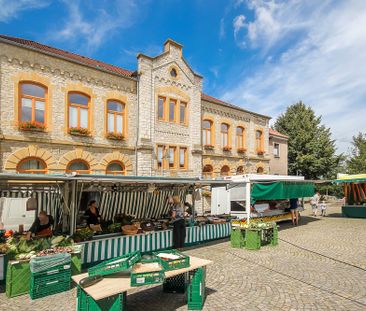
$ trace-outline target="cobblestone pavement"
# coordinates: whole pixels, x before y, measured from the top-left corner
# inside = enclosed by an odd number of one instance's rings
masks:
[[[348,219],[339,217],[340,208],[335,206],[330,208],[328,217],[309,217],[309,208],[303,214],[300,226],[294,227],[289,223],[281,223],[279,232],[280,244],[276,247],[263,247],[258,252],[231,248],[228,241],[222,241],[187,250],[192,255],[213,260],[214,264],[208,268],[207,281],[207,297],[204,310],[256,311],[277,310],[308,310],[366,311],[366,220],[358,219]],[[138,290],[128,295],[128,311],[188,310],[182,294],[164,294],[160,285],[141,292]],[[51,310],[76,310],[76,289],[34,301],[25,296],[8,299],[0,292],[0,310]]]

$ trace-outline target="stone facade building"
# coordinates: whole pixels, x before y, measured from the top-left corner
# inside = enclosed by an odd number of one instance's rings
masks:
[[[165,41],[163,53],[155,57],[139,54],[137,58],[137,70],[130,71],[92,59],[27,40],[0,35],[0,172],[39,173],[61,174],[67,172],[77,172],[87,174],[121,174],[149,176],[154,175],[189,177],[206,176],[214,177],[245,172],[271,172],[271,151],[269,143],[269,117],[250,112],[202,93],[202,77],[193,71],[183,57],[182,46],[172,40]],[[281,152],[279,168],[287,167],[286,154]]]
[[[269,129],[269,144],[270,162],[269,162],[271,174],[282,175],[288,175],[288,136],[284,135],[272,129]]]

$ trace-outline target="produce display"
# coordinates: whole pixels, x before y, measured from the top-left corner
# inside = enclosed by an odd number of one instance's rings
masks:
[[[260,229],[260,230],[264,229],[268,229],[272,228],[277,225],[276,224],[275,222],[251,222],[248,224],[245,223],[240,226],[240,227],[244,229]]]
[[[69,252],[69,249],[67,248],[73,244],[73,240],[69,237],[58,236],[51,238],[42,238],[30,240],[29,241],[23,236],[12,236],[7,239],[6,244],[7,249],[5,253],[7,254],[9,259],[15,259],[22,260],[29,259],[38,255],[45,256],[45,250],[51,254],[65,252]]]
[[[75,242],[80,242],[84,241],[89,240],[93,237],[94,233],[90,228],[82,228],[77,230],[72,237]]]

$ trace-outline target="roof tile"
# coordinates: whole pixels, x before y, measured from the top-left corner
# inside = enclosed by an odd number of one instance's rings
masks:
[[[132,71],[125,69],[93,59],[73,53],[52,47],[30,40],[3,35],[0,35],[0,39],[1,38],[8,41],[14,42],[21,45],[25,47],[32,48],[41,52],[45,52],[52,53],[59,56],[67,59],[71,61],[76,61],[84,64],[90,66],[94,67],[114,73],[120,75],[128,77],[132,77],[134,71]]]

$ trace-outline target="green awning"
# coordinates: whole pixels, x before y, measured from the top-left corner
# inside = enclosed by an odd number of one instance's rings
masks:
[[[288,182],[279,181],[271,183],[257,183],[253,184],[252,188],[251,193],[252,200],[256,201],[261,200],[275,200],[297,198],[312,197],[315,191],[314,188],[314,184],[311,182]]]

